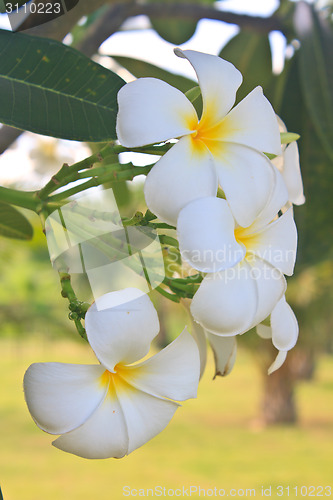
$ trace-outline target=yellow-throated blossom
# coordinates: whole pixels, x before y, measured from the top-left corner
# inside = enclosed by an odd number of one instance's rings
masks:
[[[286,301],[285,296],[283,296],[272,311],[270,318],[270,326],[262,324],[257,325],[257,332],[259,336],[266,339],[271,338],[274,346],[279,351],[275,360],[269,368],[268,373],[271,374],[282,366],[286,358],[288,351],[294,347],[297,341],[299,330],[298,323],[295,315],[288,303]]]
[[[207,273],[192,301],[191,310],[194,319],[205,329],[215,334],[229,336],[243,333],[264,320],[272,311],[285,292],[286,286],[284,275],[292,275],[296,257],[297,239],[297,232],[291,207],[281,217],[277,217],[278,212],[285,202],[285,189],[278,189],[265,209],[256,219],[251,226],[244,228],[237,225],[225,200],[213,197],[206,197],[193,201],[180,211],[177,224],[181,255],[194,268]]]
[[[111,292],[99,298],[88,310],[85,321],[88,340],[100,363],[96,365],[85,365],[54,363],[37,363],[30,366],[24,377],[24,388],[27,405],[32,416],[38,426],[49,434],[61,434],[52,444],[59,449],[86,458],[122,457],[144,444],[164,429],[180,405],[172,400],[182,401],[196,396],[199,377],[199,354],[195,341],[186,330],[173,342],[154,356],[138,364],[132,365],[148,353],[151,342],[160,329],[157,314],[148,296],[136,289],[127,289],[117,292]]]
[[[197,74],[203,101],[203,111],[200,119],[192,104],[183,93],[163,81],[153,78],[141,78],[124,86],[118,93],[119,110],[117,120],[117,133],[120,143],[129,148],[142,146],[172,139],[179,139],[156,164],[148,175],[145,184],[145,197],[149,209],[165,222],[175,225],[180,210],[191,201],[203,196],[215,196],[219,183],[225,193],[235,219],[243,227],[249,226],[265,207],[274,188],[275,178],[274,167],[263,153],[281,154],[280,136],[277,120],[271,105],[264,96],[260,87],[256,88],[233,109],[237,90],[242,82],[242,75],[232,64],[216,56],[193,51],[176,49],[176,55],[188,59]]]

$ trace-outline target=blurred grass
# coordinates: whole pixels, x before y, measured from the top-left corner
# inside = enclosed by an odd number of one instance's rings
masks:
[[[0,376],[2,381],[0,413],[1,417],[0,434],[1,449],[0,464],[0,482],[5,500],[88,500],[97,498],[101,500],[121,499],[124,485],[138,489],[159,486],[175,489],[180,487],[199,486],[203,488],[256,488],[256,497],[261,497],[261,487],[277,486],[332,485],[333,391],[333,359],[328,356],[321,358],[315,382],[298,385],[297,394],[301,419],[298,427],[280,427],[261,429],[255,422],[258,410],[261,388],[260,375],[247,352],[240,351],[234,371],[228,378],[212,381],[213,366],[211,360],[200,386],[198,399],[186,402],[178,411],[166,430],[142,448],[122,460],[89,461],[63,453],[51,446],[52,437],[39,430],[33,422],[25,406],[22,388],[22,377],[30,363],[38,361],[57,361],[83,363],[94,363],[95,359],[88,346],[68,341],[52,341],[31,338],[23,341],[7,339],[0,340],[1,363]],[[289,498],[296,498],[291,491]],[[200,498],[194,494],[190,498]]]

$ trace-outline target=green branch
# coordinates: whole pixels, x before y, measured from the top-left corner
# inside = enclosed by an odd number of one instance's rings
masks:
[[[86,333],[81,321],[84,318],[87,311],[90,306],[88,303],[80,302],[77,298],[72,286],[71,281],[71,276],[67,273],[59,272],[61,286],[62,290],[61,293],[63,297],[68,299],[69,303],[69,311],[70,309],[69,318],[70,320],[74,321],[77,330],[80,335],[83,339],[87,341]]]
[[[0,201],[8,203],[12,205],[24,208],[31,210],[37,213],[40,202],[34,197],[35,193],[33,192],[27,192],[8,188],[0,187]]]

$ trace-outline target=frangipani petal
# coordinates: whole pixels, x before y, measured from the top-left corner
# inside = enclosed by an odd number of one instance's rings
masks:
[[[192,333],[193,337],[196,341],[199,352],[200,360],[200,376],[199,378],[201,379],[205,370],[207,361],[207,341],[205,332],[203,328],[196,322],[192,320]]]
[[[270,103],[263,94],[261,87],[257,87],[251,92],[234,108],[230,112],[223,120],[224,135],[223,140],[227,142],[231,142],[241,144],[257,150],[258,151],[277,155],[281,154],[281,148],[279,128],[276,116]]]
[[[216,143],[214,151],[214,159],[220,184],[226,195],[227,200],[230,205],[233,215],[240,226],[245,227],[249,226],[262,211],[267,204],[273,191],[275,179],[275,174],[272,166],[267,157],[250,148],[237,144]]]
[[[195,109],[183,93],[161,80],[153,78],[141,78],[123,86],[118,93],[118,101],[119,109],[117,119],[117,136],[121,144],[126,147],[138,147],[179,137],[190,133],[192,124],[197,122],[198,118]]]
[[[296,142],[291,142],[287,147],[284,153],[284,161],[282,175],[286,184],[288,190],[289,196],[289,201],[296,205],[301,205],[305,203],[304,191],[303,190],[303,185],[300,167],[298,147]]]
[[[287,351],[293,348],[297,341],[299,331],[298,324],[296,317],[288,303],[286,301],[284,295],[272,311],[271,317],[272,339],[273,344],[279,351]]]
[[[305,199],[303,189],[303,185],[300,167],[297,142],[295,141],[286,146],[287,145],[282,145],[283,153],[272,160],[273,164],[277,167],[282,174],[288,189],[289,196],[288,198],[290,202],[296,205],[301,205],[305,203]],[[276,116],[278,121],[280,132],[287,132],[287,127],[280,117]]]
[[[115,365],[119,363],[126,364],[137,361],[148,353],[151,342],[159,330],[159,322],[156,310],[147,295],[137,289],[127,287],[127,289],[106,294],[96,300],[86,314],[85,323],[88,340],[98,359],[110,372],[114,372]]]
[[[59,363],[35,363],[29,367],[24,377],[24,390],[27,406],[36,424],[43,430],[51,434],[59,434],[70,431],[84,423],[102,402],[107,391],[107,386],[101,384],[101,377],[105,369],[99,365],[79,365]]]
[[[153,396],[169,398],[180,401],[196,397],[198,383],[199,381],[199,368],[200,364],[198,348],[195,341],[186,329],[174,341],[156,355],[137,365],[126,367],[121,372],[121,377],[130,385]]]
[[[270,263],[277,269],[289,276],[293,274],[294,267],[296,259],[297,247],[297,231],[293,216],[293,212],[290,207],[283,215],[260,231],[254,234],[248,247],[248,251]]]
[[[72,431],[62,435],[52,443],[57,448],[63,451],[77,455],[84,458],[91,459],[120,458],[128,453],[128,435],[123,412],[115,395],[114,388],[110,387],[108,394],[104,401],[84,424]]]
[[[281,367],[285,361],[287,356],[287,351],[279,351],[274,361],[271,365],[268,370],[268,375],[270,375]]]
[[[234,234],[234,219],[227,202],[222,199],[214,197],[200,198],[186,205],[180,212],[177,223],[177,227],[181,256],[185,260],[194,268],[202,272],[216,272],[233,266],[242,260],[245,255],[245,251],[243,247],[237,243]]]
[[[183,137],[157,162],[146,178],[144,189],[145,197],[148,208],[162,220],[172,225],[176,225],[179,212],[188,203],[200,197],[207,196],[215,196],[217,192],[218,184],[217,176],[211,155],[205,146],[199,153],[193,147],[191,137]]]
[[[253,259],[247,258],[247,261],[251,268],[251,276],[256,285],[258,300],[256,312],[251,327],[253,327],[259,324],[269,316],[274,308],[285,292],[286,288],[286,281],[282,273],[277,269],[273,267],[270,263],[258,258]]]
[[[241,263],[232,268],[212,274],[208,274],[204,279],[194,297],[191,305],[191,312],[195,321],[196,321],[207,330],[218,335],[223,335],[230,336],[242,333],[248,330],[253,321],[257,308],[258,302],[256,282],[250,276],[250,267],[245,258]]]
[[[282,133],[287,132],[287,128],[285,124],[281,118],[277,115],[276,114],[277,123],[278,121],[279,131]]]
[[[210,344],[212,348],[214,355],[215,367],[215,371],[214,378],[217,376],[224,376],[228,375],[231,371],[234,365],[236,359],[237,349],[237,344],[235,336],[229,337],[225,337],[217,335],[207,332],[207,336]]]
[[[288,191],[282,176],[279,171],[275,168],[273,168],[274,176],[274,187],[267,203],[252,225],[248,229],[248,233],[252,234],[263,229],[271,222],[276,218],[279,211],[285,206],[288,201]]]
[[[180,49],[174,49],[177,56],[186,58],[191,64],[196,72],[203,99],[203,119],[208,119],[211,123],[215,123],[219,121],[226,115],[233,105],[235,101],[237,91],[242,82],[242,74],[236,69],[234,65],[216,56],[190,50],[181,51]]]
[[[272,337],[272,331],[271,327],[261,323],[257,325],[256,329],[257,333],[261,338],[266,339],[271,339]]]
[[[125,418],[129,441],[128,453],[129,453],[141,446],[154,437],[164,429],[171,419],[177,409],[180,405],[171,401],[153,396],[138,390],[129,385],[119,377],[117,378],[116,387],[117,396]]]

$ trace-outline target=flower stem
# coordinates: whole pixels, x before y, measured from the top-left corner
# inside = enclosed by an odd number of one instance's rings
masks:
[[[60,280],[62,291],[61,293],[63,297],[68,299],[69,303],[69,308],[71,312],[69,313],[69,317],[75,324],[77,330],[79,334],[83,339],[87,341],[87,338],[85,330],[80,321],[84,318],[86,312],[91,304],[81,302],[78,300],[72,286],[71,281],[71,276],[67,273],[59,272]]]
[[[27,192],[8,188],[0,186],[0,201],[6,202],[12,205],[28,209],[37,212],[38,207],[40,203],[34,196],[36,194],[33,192]]]

